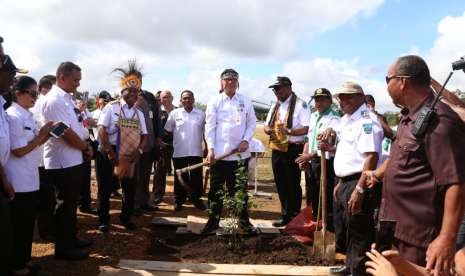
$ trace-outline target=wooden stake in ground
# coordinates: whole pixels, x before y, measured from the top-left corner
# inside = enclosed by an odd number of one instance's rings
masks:
[[[327,231],[327,224],[326,220],[327,216],[327,210],[328,206],[327,201],[327,194],[326,155],[324,151],[321,151],[320,165],[321,167],[320,186],[318,215],[316,216],[319,217],[321,212],[321,222],[322,227],[320,231],[315,231],[314,235],[313,252],[314,256],[319,259],[327,261],[333,263],[335,259],[335,237],[334,233]],[[319,220],[317,217],[317,230],[319,225]]]

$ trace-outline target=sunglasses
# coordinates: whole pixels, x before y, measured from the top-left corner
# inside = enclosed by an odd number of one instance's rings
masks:
[[[395,78],[411,78],[412,76],[395,75],[394,75],[392,76],[385,76],[386,85],[387,84],[389,84],[390,80],[394,79]]]
[[[38,91],[32,90],[25,90],[21,91],[23,92],[30,95],[31,97],[36,98],[38,97]]]

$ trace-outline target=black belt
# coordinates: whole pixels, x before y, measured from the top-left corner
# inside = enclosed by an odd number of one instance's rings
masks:
[[[360,178],[362,174],[363,173],[357,173],[343,177],[340,177],[341,181],[343,182],[347,182],[360,179]]]

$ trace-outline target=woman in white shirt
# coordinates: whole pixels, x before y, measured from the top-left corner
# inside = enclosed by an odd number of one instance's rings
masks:
[[[15,191],[15,196],[13,200],[10,204],[11,210],[11,216],[14,232],[14,244],[12,270],[12,275],[32,275],[37,272],[41,267],[31,264],[31,254],[33,233],[36,211],[38,204],[39,174],[38,167],[41,157],[39,148],[48,138],[52,122],[46,123],[39,131],[32,114],[29,110],[34,104],[37,98],[37,85],[35,80],[27,76],[22,76],[16,80],[14,87],[14,101],[10,107],[6,111],[8,116],[10,133],[11,147],[11,152],[10,157],[5,167],[6,176],[12,185]]]

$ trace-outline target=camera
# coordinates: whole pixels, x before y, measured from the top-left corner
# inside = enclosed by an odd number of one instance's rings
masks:
[[[452,69],[455,70],[463,70],[465,73],[465,56],[462,57],[458,60],[452,63]]]

